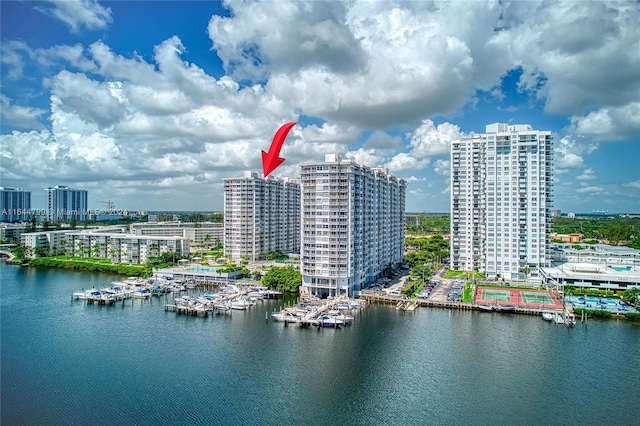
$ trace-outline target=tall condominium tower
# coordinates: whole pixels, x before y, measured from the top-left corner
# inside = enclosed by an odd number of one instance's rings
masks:
[[[61,220],[62,221],[68,221],[74,217],[78,220],[86,220],[88,213],[88,194],[87,190],[77,189],[72,189],[65,186],[57,186],[45,189],[47,200],[47,208],[46,215],[48,220],[53,221]]]
[[[326,154],[325,162],[305,164],[301,166],[302,195],[301,270],[303,277],[302,292],[320,295],[334,295],[345,293],[351,295],[372,283],[390,268],[402,262],[404,254],[404,239],[405,181],[392,176],[384,169],[361,166],[350,160],[344,160],[335,154]]]
[[[536,277],[539,266],[550,266],[549,246],[551,226],[550,222],[552,203],[552,132],[534,130],[528,125],[510,125],[498,123],[486,126],[486,133],[452,141],[451,152],[451,267],[456,270],[475,270],[484,272],[488,278],[518,279],[526,277],[527,272]]]
[[[0,187],[0,222],[23,222],[27,220],[30,213],[31,205],[31,193],[32,192],[17,188],[10,188]]]
[[[245,172],[244,177],[224,179],[224,245],[225,255],[235,259],[245,256],[254,261],[271,252],[278,251],[284,253],[298,253],[300,249],[300,185],[297,179],[286,178],[281,180],[271,176],[262,179],[256,172]]]

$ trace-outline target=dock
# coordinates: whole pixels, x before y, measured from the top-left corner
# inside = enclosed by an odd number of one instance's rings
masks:
[[[398,306],[398,304],[408,304],[412,308],[400,310],[415,310],[418,306],[435,308],[452,309],[463,311],[487,311],[503,313],[512,313],[528,315],[540,315],[544,312],[549,311],[549,307],[534,308],[517,306],[512,310],[508,310],[501,311],[499,307],[492,309],[486,309],[486,307],[473,303],[469,303],[446,301],[437,301],[426,299],[409,299],[399,296],[393,296],[378,294],[362,294],[358,297],[365,300],[369,303],[392,304]]]

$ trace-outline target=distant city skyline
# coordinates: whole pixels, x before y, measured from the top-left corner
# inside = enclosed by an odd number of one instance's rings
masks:
[[[54,184],[89,190],[91,210],[110,200],[120,210],[223,211],[223,180],[249,170],[261,173],[261,150],[268,150],[274,132],[285,122],[298,121],[281,150],[286,162],[273,173],[275,177],[300,177],[300,165],[330,151],[369,167],[383,167],[408,182],[406,212],[449,212],[450,141],[481,132],[489,123],[527,123],[552,132],[554,143],[554,209],[579,213],[598,211],[640,214],[640,100],[640,31],[638,2],[404,2],[241,2],[105,2],[89,1],[0,2],[1,70],[0,185],[32,191],[32,209],[46,208],[44,190]]]

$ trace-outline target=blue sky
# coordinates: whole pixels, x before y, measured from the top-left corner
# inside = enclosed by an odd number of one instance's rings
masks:
[[[523,123],[555,133],[555,209],[579,212],[603,210],[640,213],[640,37],[640,9],[637,2],[288,2],[122,1],[104,2],[86,1],[0,2],[1,84],[0,185],[31,190],[33,208],[44,207],[44,187],[62,185],[88,189],[90,208],[102,207],[100,201],[112,200],[117,208],[136,210],[222,210],[222,179],[250,170],[262,171],[260,150],[267,150],[277,128],[286,121],[298,121],[281,150],[286,162],[273,173],[277,176],[296,176],[300,162],[321,161],[329,151],[371,166],[384,166],[408,181],[407,212],[449,212],[449,142],[494,122]]]

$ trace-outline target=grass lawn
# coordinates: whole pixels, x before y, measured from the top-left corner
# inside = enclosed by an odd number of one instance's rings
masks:
[[[485,277],[484,273],[480,272],[476,272],[472,274],[468,271],[463,271],[449,270],[445,273],[444,278],[470,278],[481,279],[485,278]]]
[[[463,293],[461,297],[461,301],[464,303],[472,303],[473,301],[473,295],[472,284],[468,282],[465,285]]]

